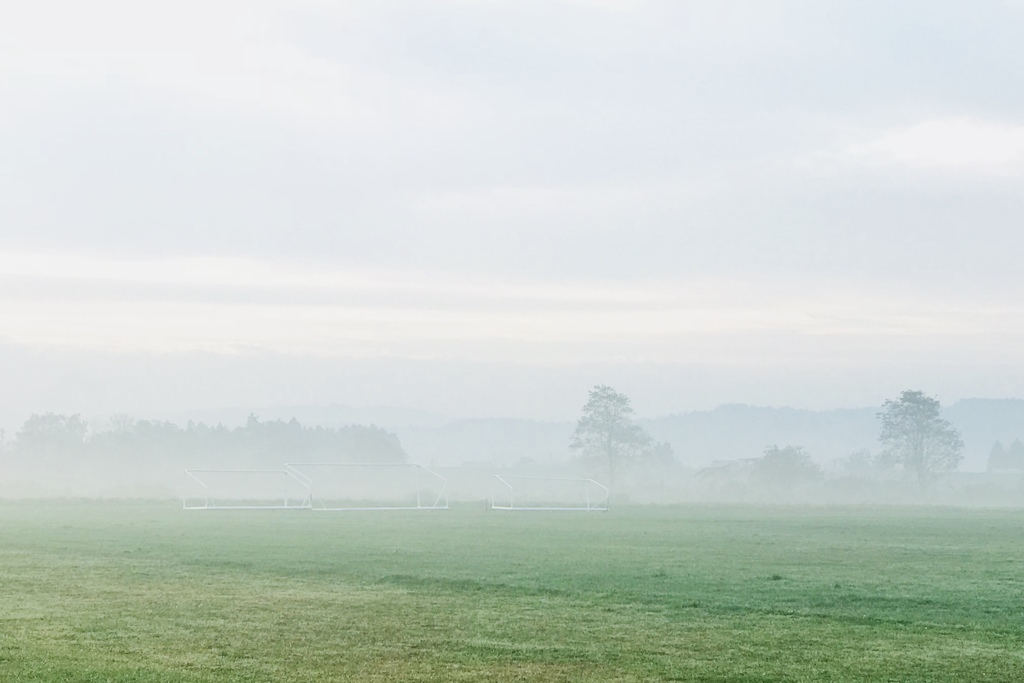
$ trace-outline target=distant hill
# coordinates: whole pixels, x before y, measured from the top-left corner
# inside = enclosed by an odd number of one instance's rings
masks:
[[[965,460],[962,470],[984,470],[993,444],[999,439],[1006,447],[1016,438],[1024,439],[1024,399],[964,399],[954,404],[945,410],[945,417],[962,432],[965,444]]]
[[[877,417],[880,407],[818,411],[784,408],[772,408],[743,405],[725,405],[713,410],[671,415],[642,422],[655,439],[671,443],[679,460],[693,466],[703,466],[715,460],[757,457],[767,445],[802,445],[818,462],[825,463],[865,447],[876,453],[882,448],[878,441],[879,425]],[[964,399],[946,408],[943,415],[963,434],[965,445],[963,470],[984,471],[991,447],[997,439],[1008,445],[1015,437],[1024,440],[1024,399]]]
[[[787,408],[773,408],[744,405],[724,405],[713,410],[671,415],[642,422],[654,438],[671,444],[678,460],[690,466],[701,467],[714,461],[758,457],[768,445],[801,445],[819,462],[827,462],[863,448],[878,450],[876,408],[866,408],[816,411]]]
[[[182,424],[190,420],[233,426],[243,424],[250,413],[266,420],[295,418],[304,425],[340,427],[352,424],[373,424],[396,433],[413,462],[451,466],[471,462],[505,466],[531,460],[538,463],[560,463],[570,458],[568,445],[575,423],[505,418],[454,420],[438,414],[397,407],[355,408],[333,405],[230,409],[214,411],[189,411],[161,417]],[[803,446],[822,465],[862,448],[878,453],[878,406],[824,411],[763,407],[736,404],[640,421],[656,440],[670,442],[679,461],[692,467],[704,467],[713,461],[758,457],[769,444]],[[944,414],[964,436],[965,447],[964,471],[985,470],[989,452],[996,439],[1007,445],[1015,438],[1024,439],[1024,399],[964,399],[946,408]]]

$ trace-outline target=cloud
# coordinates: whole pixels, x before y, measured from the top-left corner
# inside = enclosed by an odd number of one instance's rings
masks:
[[[244,348],[318,359],[388,354],[392,357],[567,363],[726,362],[777,370],[817,360],[912,363],[923,353],[964,368],[963,358],[999,358],[1015,368],[1021,308],[1024,195],[1015,184],[1024,161],[1019,101],[1023,86],[1020,4],[951,2],[768,3],[752,0],[183,0],[173,3],[40,1],[4,4],[0,19],[0,337],[19,345],[160,351],[210,350],[227,358]]]
[[[793,286],[747,279],[684,278],[617,282],[510,280],[459,277],[449,273],[334,270],[248,259],[115,259],[78,255],[8,254],[0,259],[0,319],[6,320],[0,342],[37,347],[87,348],[115,352],[169,353],[206,352],[225,354],[267,352],[325,358],[393,358],[565,365],[618,362],[675,364],[703,362],[744,366],[776,362],[846,362],[869,355],[920,354],[923,339],[931,352],[958,346],[972,354],[1020,338],[1019,306],[873,291],[859,282]]]
[[[269,117],[297,127],[314,126],[318,135],[329,129],[341,133],[356,128],[380,134],[396,118],[411,117],[443,126],[458,118],[463,104],[444,93],[431,91],[397,76],[319,55],[281,34],[278,27],[287,11],[303,6],[274,1],[241,3],[236,0],[184,1],[172,5],[144,6],[121,0],[101,0],[86,7],[76,3],[45,2],[20,4],[0,27],[0,100],[17,104],[27,94],[35,95],[43,83],[54,93],[129,92],[154,98],[163,105],[194,115]],[[335,21],[348,17],[341,6],[327,14]]]
[[[1024,160],[1024,126],[1016,126],[966,118],[942,118],[924,121],[909,127],[889,132],[868,142],[850,146],[847,151],[852,157],[875,163],[938,170],[1002,170],[1020,166]]]

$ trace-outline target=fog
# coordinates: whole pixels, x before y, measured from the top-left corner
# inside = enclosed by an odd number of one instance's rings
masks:
[[[78,415],[34,414],[19,429],[0,438],[0,496],[7,499],[68,497],[180,499],[187,507],[298,505],[315,493],[316,504],[326,507],[435,507],[444,504],[502,505],[511,494],[522,505],[573,507],[599,504],[610,494],[614,504],[741,503],[1020,506],[1024,484],[1024,400],[970,400],[946,407],[942,414],[963,437],[963,458],[952,468],[939,468],[925,487],[880,441],[879,408],[816,411],[736,405],[636,421],[653,445],[622,461],[613,482],[606,460],[572,450],[572,440],[581,423],[509,418],[459,419],[408,409],[354,409],[337,405],[265,409],[262,416],[239,409],[177,413],[165,419],[139,419],[123,414],[88,420]]]
[[[1020,2],[821,3],[684,0],[183,1],[160,8],[115,0],[45,0],[0,8],[0,496],[180,497],[187,468],[276,468],[305,459],[412,463],[444,473],[452,501],[494,500],[494,474],[604,479],[569,447],[590,387],[607,383],[631,398],[637,424],[672,450],[671,458],[630,464],[615,488],[620,501],[1014,502],[1019,470],[989,466],[992,450],[1023,438],[1024,336],[1022,72],[1024,7]],[[922,490],[897,467],[878,467],[880,406],[910,388],[941,399],[945,418],[964,435],[963,461]],[[779,483],[758,464],[770,447],[801,447],[818,470],[804,481]],[[385,457],[354,435],[367,433],[397,449]],[[31,425],[48,416],[51,433],[33,441]]]

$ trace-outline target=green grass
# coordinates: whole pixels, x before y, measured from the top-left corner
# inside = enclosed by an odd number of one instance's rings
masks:
[[[437,513],[184,512],[167,503],[0,503],[0,681],[1024,681],[1024,512],[929,509],[831,509],[695,507],[620,509],[607,514],[501,513],[470,506]]]

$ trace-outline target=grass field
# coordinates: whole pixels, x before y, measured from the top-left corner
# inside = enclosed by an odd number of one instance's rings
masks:
[[[0,681],[1024,681],[1024,512],[929,509],[832,509],[691,507],[623,509],[604,514],[486,512],[478,506],[426,513],[182,512],[170,503],[0,503]]]

